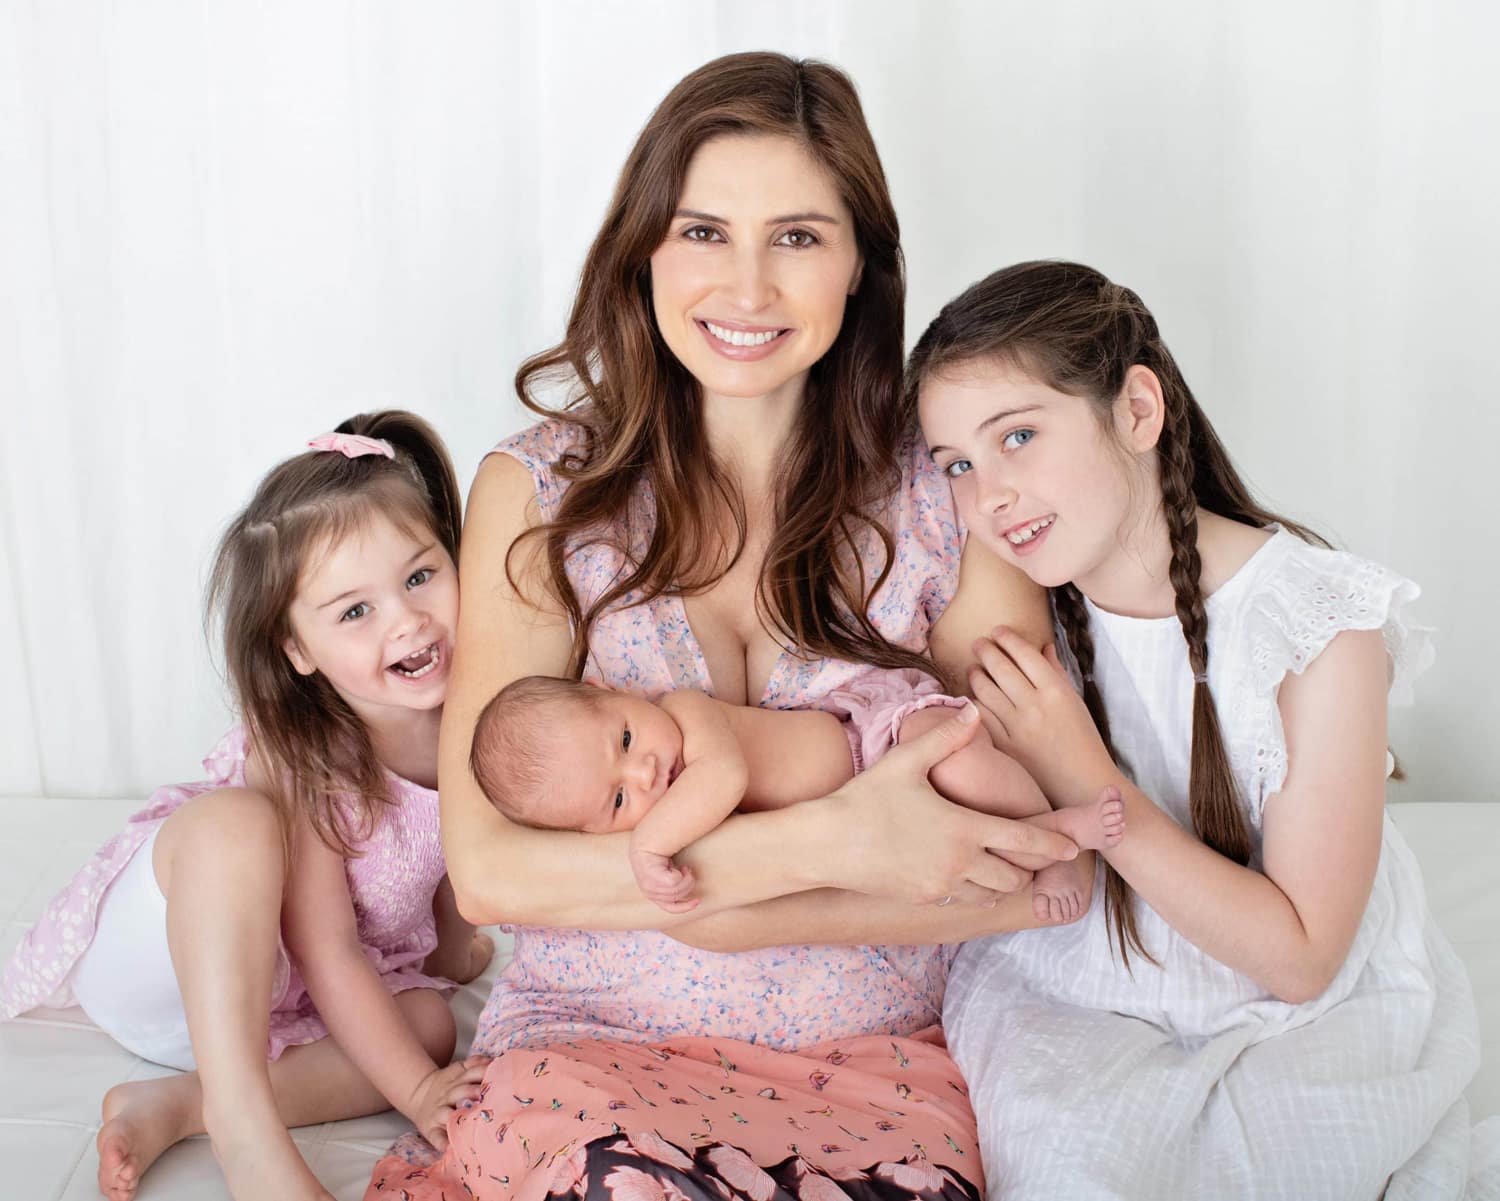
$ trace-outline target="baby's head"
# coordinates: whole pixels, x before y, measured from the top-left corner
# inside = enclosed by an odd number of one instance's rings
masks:
[[[484,794],[508,819],[527,826],[599,833],[633,829],[682,770],[682,731],[660,706],[639,697],[583,682],[543,676],[526,676],[511,682],[486,705],[476,724],[470,758],[471,769]]]

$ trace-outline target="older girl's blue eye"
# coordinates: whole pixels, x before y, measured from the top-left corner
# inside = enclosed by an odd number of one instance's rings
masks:
[[[408,588],[417,587],[429,581],[435,573],[432,568],[423,568],[412,574],[405,583]]]
[[[1006,435],[1002,442],[1002,446],[1006,449],[1015,449],[1028,443],[1035,437],[1035,431],[1031,429],[1017,429]]]
[[[340,618],[340,622],[356,620],[366,614],[369,610],[369,606],[365,603],[361,602],[344,611]]]
[[[953,461],[943,468],[944,474],[951,478],[955,478],[965,473],[973,467],[969,460],[961,459]]]

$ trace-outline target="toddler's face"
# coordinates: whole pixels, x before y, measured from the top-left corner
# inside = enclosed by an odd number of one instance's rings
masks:
[[[569,826],[586,832],[603,833],[633,829],[682,771],[682,732],[673,719],[654,703],[626,693],[607,691],[594,706],[577,706],[563,718],[563,728],[558,731],[560,745],[566,747],[565,777],[568,801],[575,815]]]

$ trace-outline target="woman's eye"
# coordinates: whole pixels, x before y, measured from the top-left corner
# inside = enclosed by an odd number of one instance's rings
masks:
[[[710,226],[700,224],[688,227],[682,231],[681,237],[691,242],[707,243],[717,240],[722,240],[718,230]]]
[[[1004,449],[1015,449],[1028,443],[1035,437],[1035,431],[1030,429],[1019,429],[1006,434],[1001,444]]]
[[[433,569],[429,568],[423,568],[412,574],[405,583],[408,588],[413,588],[418,587],[427,582],[432,578],[435,573]]]
[[[955,478],[965,473],[971,469],[972,465],[969,460],[959,459],[950,463],[943,468],[944,474],[951,478]]]
[[[781,244],[800,249],[818,244],[819,239],[815,233],[805,229],[794,229],[784,232],[778,240]]]
[[[622,749],[628,751],[631,745],[632,735],[630,729],[625,729],[622,735]]]
[[[613,809],[617,811],[623,807],[623,791],[620,791],[615,794]]]

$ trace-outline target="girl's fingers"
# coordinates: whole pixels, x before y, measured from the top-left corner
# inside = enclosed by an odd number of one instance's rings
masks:
[[[995,627],[992,637],[1001,650],[1005,652],[1021,673],[1033,687],[1041,687],[1053,674],[1055,669],[1047,661],[1042,651],[1038,650],[1030,641],[1006,627]]]
[[[982,717],[987,714],[1001,724],[1003,729],[1005,715],[1014,710],[1015,706],[1010,697],[1001,690],[982,666],[975,665],[968,670],[968,681],[974,698],[982,707]]]
[[[1002,648],[988,639],[979,639],[973,646],[979,666],[987,673],[997,688],[1013,703],[1035,689],[1030,680]]]

